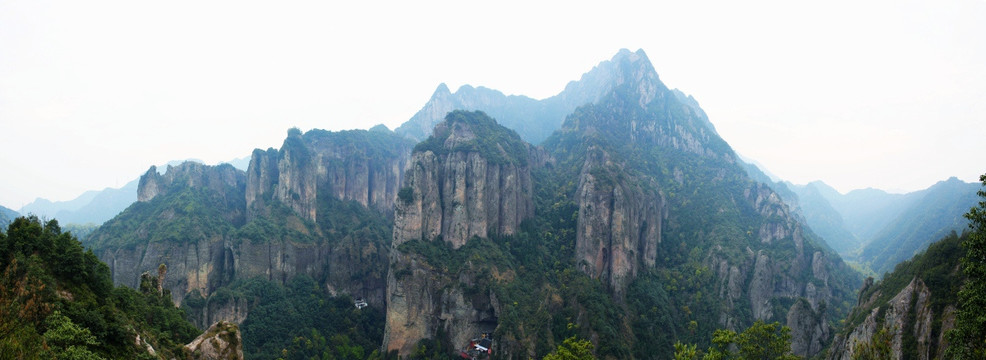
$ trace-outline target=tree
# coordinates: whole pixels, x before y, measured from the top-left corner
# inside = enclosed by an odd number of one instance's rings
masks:
[[[966,279],[959,293],[959,308],[956,314],[955,328],[949,331],[947,335],[950,345],[946,351],[946,357],[957,359],[986,359],[986,315],[982,312],[986,307],[986,191],[981,189],[977,193],[982,199],[977,206],[972,208],[965,216],[969,221],[970,232],[966,240],[961,243],[967,254],[961,260]],[[982,184],[986,188],[986,174],[979,177]]]
[[[595,359],[593,352],[593,346],[590,341],[582,339],[577,339],[574,335],[564,340],[563,344],[558,345],[557,349],[544,357],[543,360],[590,360]]]
[[[781,325],[777,322],[767,324],[758,319],[753,325],[738,335],[735,331],[719,329],[714,332],[712,341],[714,345],[702,356],[702,360],[724,360],[739,359],[750,360],[754,359],[775,360],[797,360],[797,356],[790,354],[791,337],[789,328]],[[675,343],[675,350],[674,359],[679,360],[697,360],[699,355],[696,350],[696,346],[679,343]],[[738,352],[733,350],[738,348]]]

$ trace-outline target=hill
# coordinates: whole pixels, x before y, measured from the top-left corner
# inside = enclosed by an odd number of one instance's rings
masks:
[[[3,272],[0,288],[0,352],[6,357],[27,359],[72,358],[98,359],[103,358],[118,358],[147,359],[184,357],[183,345],[196,337],[200,332],[186,320],[184,312],[174,307],[167,292],[158,288],[156,283],[166,275],[143,276],[140,291],[125,287],[113,287],[107,266],[90,251],[86,252],[74,237],[61,231],[57,221],[51,220],[43,223],[36,217],[20,217],[13,221],[0,236],[0,268]]]

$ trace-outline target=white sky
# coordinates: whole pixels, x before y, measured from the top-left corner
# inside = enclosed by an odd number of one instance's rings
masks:
[[[695,96],[721,134],[737,152],[758,161],[780,177],[798,184],[821,179],[843,192],[866,186],[898,191],[922,189],[951,176],[974,182],[986,166],[986,0],[892,1],[730,1],[604,2],[455,1],[347,2],[343,5],[322,2],[102,1],[3,1],[0,7],[0,205],[17,209],[38,197],[66,201],[87,190],[122,186],[154,164],[193,157],[212,163],[247,156],[255,148],[279,147],[289,127],[335,129],[367,128],[382,122],[392,129],[412,116],[442,81],[454,90],[465,83],[543,99],[559,92],[571,81],[623,48],[644,48],[665,84]]]

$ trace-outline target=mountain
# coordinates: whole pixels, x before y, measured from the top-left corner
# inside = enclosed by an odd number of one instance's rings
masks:
[[[932,244],[923,252],[899,264],[879,282],[874,283],[872,278],[868,278],[860,291],[856,305],[846,319],[844,328],[837,336],[827,355],[828,359],[855,359],[864,352],[876,353],[874,358],[913,359],[925,359],[942,358],[948,345],[944,335],[954,324],[958,293],[964,277],[960,268],[959,260],[965,253],[960,244],[967,235],[958,236],[953,233]]]
[[[296,349],[291,346],[298,337],[318,341],[314,334],[345,336],[351,348],[378,349],[383,332],[383,311],[393,208],[413,144],[391,132],[357,130],[336,132],[313,130],[303,134],[292,128],[280,149],[254,150],[247,172],[226,164],[211,166],[189,161],[169,168],[163,174],[153,165],[139,180],[138,201],[100,227],[86,239],[85,245],[107,263],[114,283],[137,287],[141,273],[154,270],[164,263],[172,275],[163,283],[175,305],[181,305],[201,330],[221,320],[242,324],[244,352],[263,358],[281,357],[284,349],[335,353],[338,349],[334,343],[323,348]],[[363,298],[371,307],[352,314],[353,298]],[[316,295],[325,301],[311,303]],[[329,324],[315,319],[338,320]]]
[[[802,212],[807,222],[814,232],[820,236],[836,251],[844,255],[858,248],[862,241],[854,234],[848,230],[848,226],[842,214],[831,205],[830,200],[836,197],[832,193],[838,194],[835,190],[820,182],[813,182],[803,186],[799,186],[788,183],[787,187],[795,192],[799,200]]]
[[[428,138],[433,128],[444,119],[446,114],[454,110],[480,110],[497,120],[502,125],[517,132],[522,139],[532,144],[539,144],[561,126],[566,117],[578,107],[590,103],[596,102],[611,91],[620,82],[618,65],[611,61],[603,61],[576,81],[569,82],[563,91],[556,95],[542,100],[536,100],[525,96],[505,95],[499,91],[482,87],[462,86],[453,93],[444,83],[439,85],[427,103],[410,119],[395,130],[396,133],[417,141],[422,141]],[[697,112],[702,112],[695,99],[675,89],[671,95]],[[617,56],[632,56],[630,50],[622,49]],[[711,122],[705,121],[703,125],[714,131]]]
[[[912,194],[893,194],[877,189],[870,188],[854,190],[844,195],[840,194],[836,190],[821,182],[813,182],[813,186],[829,203],[832,207],[841,214],[847,230],[851,232],[861,243],[865,243],[886,227],[907,208],[912,205],[917,197]]]
[[[954,231],[962,231],[967,221],[961,216],[976,203],[977,184],[963,182],[954,177],[923,190],[902,194],[891,194],[875,189],[854,190],[844,195],[820,181],[813,182],[802,186],[786,183],[797,195],[800,208],[808,224],[836,250],[845,256],[879,274],[889,271],[898,263],[921,251],[930,243],[930,239],[938,239]]]
[[[940,182],[927,189],[909,194],[908,197],[914,197],[912,205],[905,207],[899,215],[863,246],[858,256],[858,261],[868,265],[879,274],[889,271],[898,263],[911,257],[928,246],[932,239],[941,238],[951,232],[962,231],[967,228],[968,221],[962,216],[977,204],[978,198],[976,194],[980,184],[966,183],[953,177],[945,181]]]
[[[422,348],[457,348],[481,333],[492,332],[497,340],[492,351],[506,357],[539,357],[571,335],[594,339],[600,357],[645,358],[671,353],[674,338],[707,342],[715,327],[738,328],[758,320],[779,321],[793,328],[794,353],[814,356],[832,337],[831,321],[841,317],[859,277],[819,241],[771,188],[750,179],[727,144],[717,134],[697,103],[662,84],[644,52],[621,51],[611,60],[602,63],[557,97],[568,96],[571,89],[604,89],[566,118],[565,123],[538,147],[523,142],[523,132],[509,130],[511,121],[488,113],[450,112],[429,138],[415,147],[395,212],[394,239],[388,282],[387,326],[383,346],[403,356]],[[504,203],[512,203],[511,211],[503,211]],[[526,209],[534,203],[533,217]]]
[[[16,218],[20,216],[19,213],[11,209],[1,206],[0,207],[0,227],[5,227]]]
[[[591,340],[600,358],[653,358],[672,353],[675,340],[707,346],[716,328],[742,329],[759,320],[790,326],[794,354],[816,356],[832,340],[833,323],[844,315],[861,278],[841,261],[771,187],[750,178],[728,144],[718,134],[695,100],[663,85],[644,51],[620,51],[547,100],[508,97],[489,89],[465,88],[452,94],[441,87],[420,112],[394,133],[376,126],[370,131],[289,130],[281,149],[254,150],[247,170],[185,162],[162,173],[152,166],[138,181],[138,201],[91,234],[84,243],[108,265],[114,282],[138,288],[140,275],[164,264],[172,275],[161,284],[201,329],[223,319],[241,324],[245,353],[265,357],[285,356],[282,351],[305,357],[352,348],[360,351],[380,347],[389,355],[456,356],[474,339],[492,336],[494,357],[542,357],[571,337]],[[469,100],[492,109],[455,109]],[[408,140],[413,128],[422,141],[415,145]]]
[[[109,188],[99,191],[88,191],[73,200],[53,202],[40,198],[21,208],[20,212],[26,214],[32,214],[45,218],[56,218],[65,224],[101,224],[115,216],[136,200],[137,180],[133,180],[120,188]]]

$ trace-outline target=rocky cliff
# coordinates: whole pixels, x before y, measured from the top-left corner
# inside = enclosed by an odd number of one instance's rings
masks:
[[[522,221],[534,216],[531,170],[531,148],[514,133],[496,124],[494,120],[479,112],[472,113],[457,111],[449,114],[446,121],[438,125],[432,138],[417,147],[410,164],[408,176],[395,210],[394,246],[413,240],[424,239],[429,241],[440,237],[454,248],[459,248],[474,236],[485,237],[491,234],[509,235],[516,231]]]
[[[395,220],[390,272],[387,278],[387,320],[383,347],[405,356],[412,351],[419,340],[433,338],[441,331],[453,346],[462,346],[479,334],[496,330],[499,307],[495,294],[488,288],[474,289],[479,268],[487,267],[481,258],[471,261],[456,272],[427,261],[419,253],[402,251],[401,245],[413,241],[420,243],[442,242],[436,246],[460,249],[471,239],[514,234],[522,222],[534,216],[531,167],[539,162],[537,151],[521,141],[515,133],[500,126],[481,112],[456,111],[449,114],[444,122],[437,126],[432,137],[415,148],[404,185],[395,208]]]
[[[640,185],[648,179],[632,178],[618,163],[614,163],[607,152],[595,147],[589,149],[579,177],[575,197],[579,207],[576,231],[575,260],[583,271],[593,278],[597,278],[610,286],[617,296],[622,296],[624,290],[641,270],[654,267],[657,254],[657,247],[661,240],[661,230],[666,211],[663,195],[655,190],[656,184]]]
[[[411,150],[411,143],[389,133],[358,131],[330,132],[322,130],[313,130],[303,135],[298,131],[290,131],[280,150],[255,151],[248,173],[246,199],[252,218],[259,209],[263,209],[265,200],[275,199],[291,208],[306,219],[313,222],[317,220],[317,198],[319,194],[329,195],[342,200],[352,200],[391,216],[394,203]]]
[[[865,353],[892,359],[933,359],[942,358],[948,345],[944,335],[954,324],[957,296],[963,277],[959,268],[959,258],[964,252],[959,245],[963,238],[953,234],[933,244],[923,253],[899,265],[879,282],[875,283],[872,278],[868,279],[860,291],[856,306],[846,319],[846,326],[836,337],[827,355],[827,359],[851,359]]]
[[[223,321],[215,323],[211,326],[202,334],[184,347],[185,358],[189,360],[231,360],[244,359],[244,357],[241,334],[236,324]]]
[[[152,167],[140,180],[139,201],[101,228],[86,242],[110,268],[115,283],[136,287],[141,273],[155,270],[163,262],[171,273],[163,285],[171,291],[175,304],[181,304],[190,293],[207,300],[219,289],[237,280],[258,277],[284,283],[298,275],[306,275],[320,282],[329,294],[362,297],[374,306],[383,306],[391,229],[387,218],[393,211],[382,211],[393,205],[410,151],[410,144],[392,133],[359,131],[333,133],[318,130],[303,134],[291,131],[281,150],[255,150],[247,172],[237,170],[228,165],[210,166],[190,162],[170,168],[163,176]],[[239,322],[245,319],[251,305],[238,300],[205,301],[194,309],[196,326],[206,326],[220,320]]]

